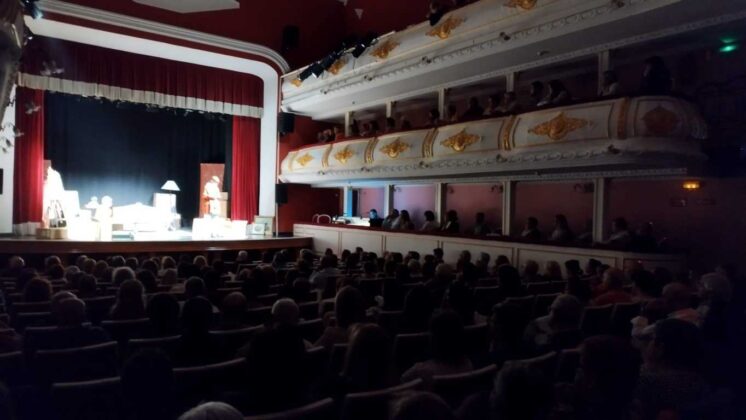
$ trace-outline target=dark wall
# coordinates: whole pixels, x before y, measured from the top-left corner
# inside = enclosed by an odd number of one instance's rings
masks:
[[[192,112],[185,116],[183,110],[161,109],[150,112],[144,106],[129,104],[125,106],[74,96],[48,93],[46,98],[45,117],[46,130],[45,156],[60,173],[67,190],[78,190],[82,206],[93,196],[112,196],[115,207],[139,202],[152,206],[153,192],[159,192],[165,180],[174,179],[181,189],[177,196],[177,208],[185,225],[197,215],[201,189],[199,182],[200,163],[226,163],[226,147],[231,141],[232,128],[231,119]],[[223,189],[229,188],[229,178]]]

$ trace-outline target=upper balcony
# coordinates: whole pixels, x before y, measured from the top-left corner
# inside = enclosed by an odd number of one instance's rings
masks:
[[[289,73],[282,78],[283,110],[322,120],[338,120],[347,112],[357,111],[434,92],[438,89],[471,85],[527,70],[570,61],[605,51],[613,50],[739,21],[746,17],[742,2],[726,0],[482,0],[446,14],[434,27],[425,22],[383,36],[358,59],[346,53],[320,77],[298,78],[302,69]]]
[[[386,134],[368,138],[358,138],[304,147],[289,153],[281,164],[280,179],[285,182],[324,185],[344,185],[369,182],[426,179],[458,179],[502,176],[519,177],[523,175],[602,172],[608,174],[638,173],[642,171],[657,171],[675,174],[685,173],[692,164],[703,160],[702,143],[707,137],[706,123],[690,103],[678,98],[666,96],[645,96],[641,97],[611,99],[547,109],[520,114]]]

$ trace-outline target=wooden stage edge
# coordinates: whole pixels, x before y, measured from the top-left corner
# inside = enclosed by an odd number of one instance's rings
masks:
[[[87,253],[88,254],[129,254],[152,253],[185,252],[203,252],[253,250],[269,250],[289,248],[311,248],[313,239],[309,237],[266,237],[237,239],[193,240],[125,240],[103,241],[49,240],[42,240],[29,237],[6,237],[0,239],[0,254],[51,254],[58,255]]]

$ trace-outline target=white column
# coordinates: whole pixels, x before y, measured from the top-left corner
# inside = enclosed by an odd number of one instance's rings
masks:
[[[601,92],[603,85],[603,73],[611,68],[611,50],[605,50],[597,53],[598,66],[597,64],[597,91]]]
[[[392,118],[394,115],[397,102],[395,101],[390,101],[386,103],[386,118]]]
[[[436,220],[442,221],[444,219],[447,208],[447,192],[448,184],[444,183],[435,183],[435,204],[434,211]]]
[[[606,217],[608,209],[609,179],[605,178],[595,178],[594,183],[593,220],[593,238],[594,242],[601,242],[605,240],[606,236]]]
[[[0,168],[2,168],[2,183],[3,187],[0,196],[0,234],[13,233],[12,219],[13,211],[13,187],[14,165],[14,150],[11,146],[5,153],[0,150]],[[22,137],[16,140],[12,135],[13,131],[12,126],[15,122],[15,102],[7,107],[0,127],[7,126],[5,130],[0,129],[0,133],[4,137],[10,138],[12,142],[19,140],[24,140]],[[11,99],[15,96],[15,92],[11,92]],[[6,141],[0,138],[0,141]]]
[[[393,210],[394,192],[394,185],[388,184],[384,186],[384,202],[383,215],[384,217],[389,214],[392,208]]]
[[[351,186],[345,186],[343,189],[343,216],[350,217],[354,216],[353,201],[353,190]]]
[[[518,77],[518,73],[517,72],[513,72],[506,75],[506,92],[515,92],[516,88],[516,85]]]
[[[502,234],[505,236],[511,236],[512,224],[515,211],[515,191],[516,181],[504,181],[503,184],[502,207]]]
[[[346,137],[350,137],[352,135],[350,126],[351,126],[354,117],[354,113],[350,111],[349,111],[345,113],[345,123],[344,132]]]
[[[447,107],[448,103],[448,99],[449,89],[442,88],[438,90],[438,110],[440,114],[441,118],[445,120],[449,116],[446,116]]]

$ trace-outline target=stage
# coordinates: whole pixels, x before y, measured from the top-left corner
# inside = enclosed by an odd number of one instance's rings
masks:
[[[140,234],[133,237],[117,239],[110,241],[49,240],[30,237],[0,237],[0,254],[15,255],[30,255],[109,254],[144,254],[192,253],[209,252],[250,250],[273,250],[289,248],[311,248],[313,239],[309,237],[291,237],[247,236],[243,238],[212,239],[208,240],[203,239],[193,240],[189,231],[180,231],[154,234]]]

